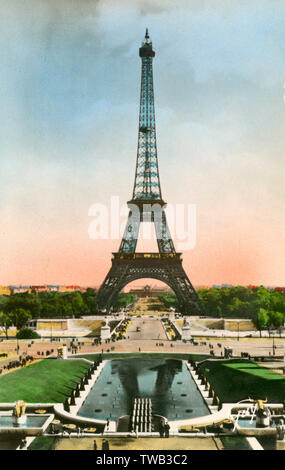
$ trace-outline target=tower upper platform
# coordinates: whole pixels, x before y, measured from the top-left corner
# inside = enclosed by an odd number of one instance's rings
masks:
[[[146,29],[145,39],[142,44],[141,48],[139,49],[139,53],[140,57],[153,57],[155,56],[155,52],[152,48],[152,43],[150,40],[148,32],[148,29]]]

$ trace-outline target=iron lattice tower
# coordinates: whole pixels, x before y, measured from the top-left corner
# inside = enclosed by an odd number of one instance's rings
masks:
[[[175,292],[182,310],[189,314],[201,314],[202,310],[195,290],[189,280],[182,266],[181,253],[176,252],[167,223],[165,211],[166,204],[162,198],[158,165],[156,135],[153,80],[153,72],[152,65],[155,54],[149,37],[148,30],[146,30],[145,38],[139,51],[142,63],[138,139],[137,155],[135,177],[132,199],[128,201],[129,213],[127,223],[118,253],[113,253],[112,266],[98,292],[97,299],[99,308],[109,310],[118,293],[131,281],[142,278],[154,278],[166,283]],[[154,222],[158,249],[157,253],[137,253],[136,248],[141,222]]]

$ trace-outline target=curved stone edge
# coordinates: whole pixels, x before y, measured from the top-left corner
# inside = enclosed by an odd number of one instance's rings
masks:
[[[107,420],[102,420],[94,418],[88,418],[72,413],[74,412],[69,412],[65,411],[62,404],[59,404],[54,406],[54,410],[56,415],[62,418],[67,421],[69,421],[75,424],[87,424],[91,426],[92,425],[96,426],[96,424],[102,426],[107,424]]]
[[[221,410],[211,414],[199,417],[180,420],[170,421],[169,422],[171,432],[175,432],[178,433],[181,426],[191,426],[204,427],[219,423],[225,420],[230,418],[231,414],[231,410],[233,406],[232,404],[223,404]]]

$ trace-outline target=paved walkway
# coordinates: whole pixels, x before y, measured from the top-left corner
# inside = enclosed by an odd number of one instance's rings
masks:
[[[204,438],[175,437],[165,438],[134,438],[136,437],[112,438],[107,437],[110,450],[219,450],[223,448],[221,441],[217,438],[210,437]],[[94,438],[66,438],[58,439],[55,446],[55,450],[94,450],[94,439],[96,442],[98,451],[102,449],[102,438],[92,437]]]
[[[150,340],[151,341],[155,340],[160,341],[162,340],[167,341],[167,337],[166,335],[160,319],[145,317],[140,318],[134,318],[127,332],[127,339],[131,341],[135,340],[140,341]],[[139,329],[139,331],[136,330]]]

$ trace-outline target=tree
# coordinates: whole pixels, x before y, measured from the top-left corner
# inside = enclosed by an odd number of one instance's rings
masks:
[[[267,327],[269,322],[269,315],[268,311],[261,307],[255,319],[255,323],[260,332],[260,338],[261,336],[261,332],[262,328]]]
[[[43,301],[41,305],[41,317],[46,318],[53,318],[57,316],[57,314],[56,316],[57,311],[54,299],[51,300],[53,301]]]
[[[119,293],[113,303],[113,307],[114,311],[117,311],[122,308],[126,307],[126,306],[135,302],[136,298],[135,294],[131,293]]]
[[[284,323],[284,314],[280,312],[271,311],[269,312],[268,331],[270,336],[270,328],[273,329],[278,329],[280,337],[283,329]]]
[[[241,300],[237,297],[233,297],[232,301],[231,302],[228,307],[229,312],[231,312],[232,313],[234,317],[243,318],[241,317],[246,317],[247,307],[248,303]]]
[[[76,316],[80,316],[80,315],[85,313],[87,309],[86,308],[85,304],[84,304],[82,296],[80,292],[73,292],[70,297],[73,315]]]
[[[267,289],[262,286],[260,286],[257,290],[257,299],[260,308],[269,309],[270,309],[271,303],[270,299],[271,297],[271,293]]]
[[[271,310],[277,312],[285,314],[285,295],[278,291],[272,291],[270,297],[270,302]]]
[[[0,311],[6,311],[6,308],[9,301],[9,297],[6,295],[0,295]]]
[[[171,292],[167,293],[158,295],[158,297],[168,309],[169,308],[179,309],[179,303],[177,298],[175,294]]]
[[[213,288],[206,290],[199,290],[198,292],[198,296],[201,302],[206,314],[213,317],[217,316],[217,311],[220,313],[224,313],[224,310],[222,301],[221,297],[222,297],[221,289]],[[220,307],[219,309],[217,308]]]
[[[82,297],[86,307],[86,313],[90,315],[95,315],[98,313],[98,309],[96,299],[96,293],[95,289],[91,288],[87,288],[85,292],[82,295]]]
[[[25,294],[14,294],[9,297],[4,311],[10,312],[14,311],[20,308],[25,310],[30,313],[32,318],[35,318],[39,316],[41,311],[41,303],[39,298],[37,294],[23,293]]]
[[[36,332],[28,328],[25,327],[23,328],[17,332],[16,337],[18,339],[35,339],[40,338],[40,335]]]
[[[12,322],[10,317],[9,314],[6,313],[2,311],[0,311],[0,328],[4,330],[6,337],[7,340],[8,338],[8,330],[11,325],[12,327]]]
[[[32,318],[32,317],[31,313],[27,310],[22,308],[17,308],[8,313],[9,317],[10,318],[13,325],[19,330],[24,326],[25,326],[28,320]]]

